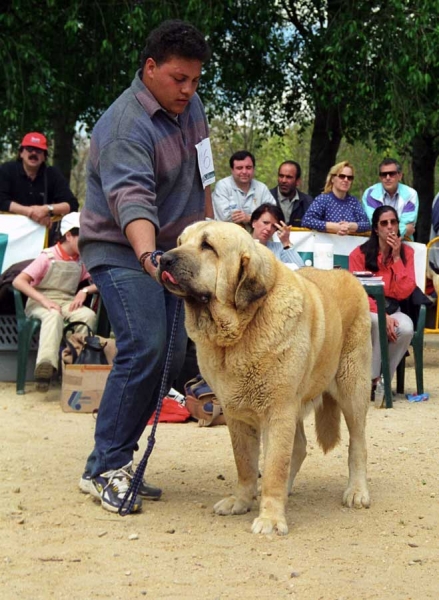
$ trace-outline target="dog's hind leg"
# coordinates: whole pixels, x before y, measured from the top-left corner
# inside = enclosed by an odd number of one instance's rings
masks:
[[[358,508],[370,506],[370,497],[367,482],[367,453],[365,431],[367,413],[370,395],[369,371],[366,378],[359,377],[354,385],[340,386],[340,393],[338,400],[346,422],[350,435],[348,464],[349,468],[349,481],[343,496],[343,502],[345,506]]]
[[[307,441],[305,433],[303,420],[300,419],[296,425],[296,429],[293,448],[288,487],[288,495],[291,495],[293,483],[296,476],[299,471],[307,453],[306,451]]]
[[[228,413],[226,416],[227,424],[231,438],[235,461],[238,473],[238,483],[235,494],[227,497],[221,500],[214,505],[214,512],[219,515],[242,514],[250,511],[257,492],[258,465],[260,438],[259,431],[253,427],[246,423],[232,418]]]

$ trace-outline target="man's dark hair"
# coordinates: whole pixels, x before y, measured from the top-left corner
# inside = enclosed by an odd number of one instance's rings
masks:
[[[296,179],[302,178],[301,177],[301,167],[299,163],[295,161],[291,160],[286,160],[279,165],[278,172],[279,174],[280,168],[284,165],[291,165],[295,167],[296,169]]]
[[[204,63],[208,61],[210,57],[210,49],[204,37],[199,30],[189,23],[179,20],[167,20],[151,32],[147,38],[145,46],[141,53],[140,66],[142,72],[147,59],[151,58],[155,61],[157,65],[161,65],[171,57],[179,57],[191,60],[198,60]]]
[[[245,150],[241,150],[243,151],[238,151],[233,154],[230,158],[229,163],[231,169],[233,169],[234,163],[234,161],[240,161],[244,160],[248,157],[252,160],[253,166],[254,168],[256,163],[255,158],[253,154]]]
[[[402,165],[396,159],[389,157],[384,159],[383,160],[379,166],[379,171],[380,173],[382,167],[384,166],[395,165],[398,173],[402,173]]]
[[[378,225],[381,215],[386,212],[393,212],[396,219],[399,224],[399,218],[395,209],[387,204],[376,208],[372,216],[371,233],[369,240],[368,240],[360,246],[360,250],[365,256],[365,268],[373,272],[378,272],[378,264],[379,240],[377,232]],[[400,253],[401,259],[404,264],[406,264],[406,258],[403,244],[401,244]]]
[[[252,225],[254,221],[257,221],[263,214],[267,212],[271,214],[275,219],[277,223],[284,220],[284,216],[282,211],[277,205],[268,203],[263,203],[252,212],[250,220],[250,225]]]

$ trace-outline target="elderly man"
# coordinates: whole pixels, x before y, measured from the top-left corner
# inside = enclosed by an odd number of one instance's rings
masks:
[[[396,160],[392,158],[386,158],[379,164],[379,176],[381,181],[370,187],[363,193],[362,203],[370,222],[375,209],[381,206],[386,205],[393,207],[397,212],[400,221],[399,228],[401,235],[413,238],[418,213],[419,203],[417,192],[412,188],[402,183],[401,180],[403,175],[401,164]]]
[[[46,165],[48,154],[47,139],[43,134],[36,132],[26,133],[21,143],[17,160],[8,162],[0,166],[0,211],[12,213],[25,216],[42,225],[49,226],[51,217],[64,215],[78,210],[78,203],[61,172],[55,167]]]
[[[255,165],[255,157],[249,151],[238,151],[232,155],[229,162],[231,170],[231,175],[217,182],[212,196],[214,213],[216,220],[233,222],[241,225],[250,231],[250,222],[253,211],[264,203],[276,204],[266,185],[254,179]]]
[[[278,171],[278,186],[269,190],[275,199],[277,204],[284,214],[284,220],[286,224],[296,227],[301,227],[303,217],[313,200],[312,197],[300,191],[298,188],[301,184],[301,165],[295,161],[289,160],[280,164]]]

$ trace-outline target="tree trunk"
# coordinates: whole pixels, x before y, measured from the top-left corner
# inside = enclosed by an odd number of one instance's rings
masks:
[[[53,120],[54,140],[53,164],[60,169],[62,173],[69,183],[71,173],[73,156],[75,128],[74,127],[75,123],[63,114],[60,114],[55,116]]]
[[[427,135],[420,135],[413,138],[412,154],[413,187],[418,192],[419,200],[419,210],[416,228],[415,237],[416,241],[423,243],[428,243],[430,236],[431,220],[432,202],[435,194],[434,183],[435,164],[439,153],[434,148],[434,138]]]
[[[311,142],[309,165],[309,194],[314,197],[322,192],[328,172],[335,163],[337,154],[342,137],[340,117],[338,108],[327,108],[317,105],[315,112],[314,124]]]

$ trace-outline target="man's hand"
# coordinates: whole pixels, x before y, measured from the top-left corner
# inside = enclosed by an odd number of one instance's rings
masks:
[[[410,237],[414,234],[415,230],[415,226],[413,223],[409,223],[406,225],[406,229],[405,236],[409,236]]]
[[[232,220],[234,223],[241,224],[245,224],[250,222],[251,216],[246,213],[242,210],[236,210],[232,211]]]
[[[386,315],[386,330],[389,343],[390,342],[396,342],[397,338],[396,328],[398,327],[399,323],[397,320],[390,315]]]
[[[39,206],[37,205],[33,205],[29,207],[28,218],[46,227],[50,226],[51,222],[51,219],[46,205]]]

